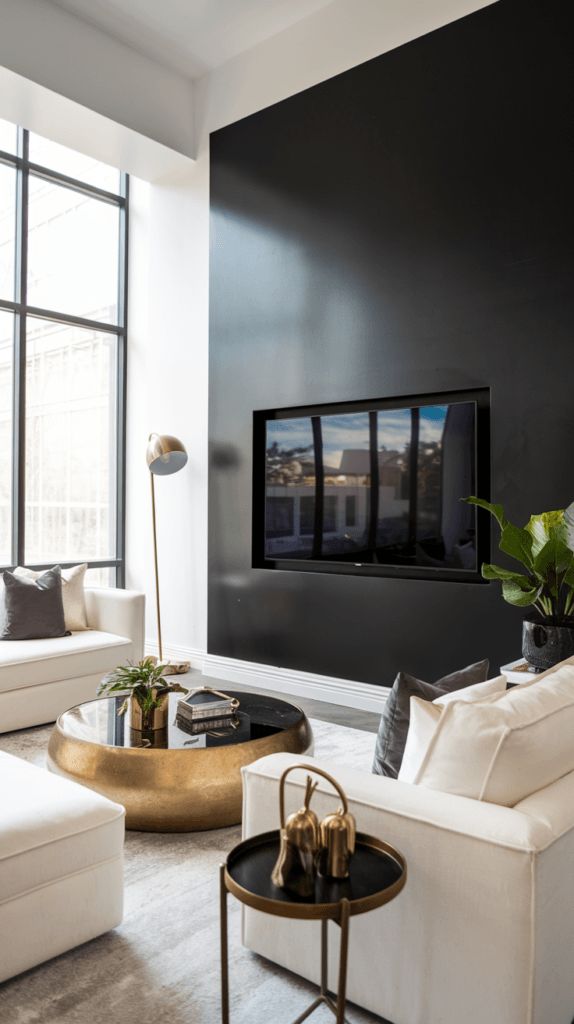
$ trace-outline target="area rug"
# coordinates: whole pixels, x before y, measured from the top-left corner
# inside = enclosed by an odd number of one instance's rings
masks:
[[[0,1021],[10,1024],[218,1024],[220,1017],[218,869],[226,854],[240,838],[239,826],[210,832],[177,834],[126,832],[125,915],[122,925],[114,931],[0,985]],[[313,998],[315,989],[305,981],[244,949],[240,943],[240,910],[236,900],[229,899],[231,1024],[289,1024]],[[314,720],[315,756],[370,772],[375,738],[374,734]],[[50,726],[0,736],[0,749],[42,766],[45,762]],[[350,1006],[348,1017],[355,1024],[370,1024],[381,1019]],[[326,1007],[313,1014],[313,1024],[332,1024],[334,1018]]]

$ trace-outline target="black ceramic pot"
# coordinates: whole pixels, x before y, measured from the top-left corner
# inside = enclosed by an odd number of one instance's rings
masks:
[[[556,626],[543,624],[537,621],[525,620],[523,624],[522,654],[527,663],[538,671],[545,671],[560,662],[574,655],[574,626]]]

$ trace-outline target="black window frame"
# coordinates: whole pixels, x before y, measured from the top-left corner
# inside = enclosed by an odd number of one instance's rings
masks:
[[[29,130],[17,127],[16,154],[0,150],[0,163],[16,169],[16,198],[15,301],[0,297],[0,310],[14,313],[12,437],[12,529],[11,566],[0,566],[0,571],[23,565],[35,570],[49,569],[53,563],[25,563],[26,373],[27,318],[31,317],[116,335],[116,375],[117,389],[116,412],[116,515],[115,558],[88,561],[88,568],[109,568],[115,570],[115,587],[125,588],[126,429],[127,365],[128,238],[129,234],[129,179],[127,173],[119,172],[119,192],[111,192],[29,160]],[[28,231],[28,196],[30,174],[115,206],[119,212],[118,257],[118,323],[113,325],[27,304]],[[64,568],[77,564],[77,560],[69,562],[63,561],[59,564]]]

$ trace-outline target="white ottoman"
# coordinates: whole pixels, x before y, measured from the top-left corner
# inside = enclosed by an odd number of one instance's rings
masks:
[[[123,868],[124,808],[86,788],[0,751],[0,982],[106,932],[121,922],[123,905]]]

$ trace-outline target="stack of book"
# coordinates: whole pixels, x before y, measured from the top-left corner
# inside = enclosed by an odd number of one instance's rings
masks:
[[[200,733],[215,729],[232,728],[236,725],[236,712],[239,705],[238,700],[218,691],[207,688],[199,688],[189,692],[177,701],[176,724],[185,731],[194,734]]]

